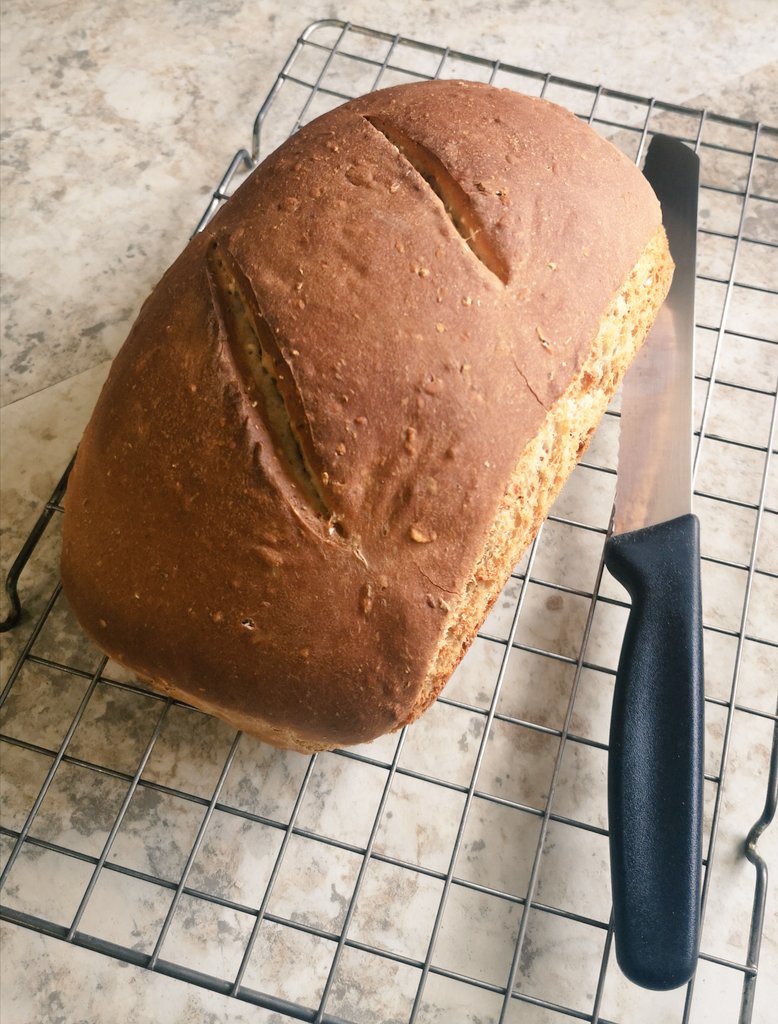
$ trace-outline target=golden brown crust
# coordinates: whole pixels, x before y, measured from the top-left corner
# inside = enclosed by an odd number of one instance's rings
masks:
[[[421,714],[443,688],[472,641],[489,610],[524,551],[536,535],[548,511],[576,463],[585,452],[595,428],[653,322],[671,283],[673,267],[664,230],[660,225],[626,281],[603,314],[601,325],[585,365],[552,407],[537,433],[528,442],[509,481],[479,561],[465,584],[428,675],[426,691],[408,720]]]
[[[668,286],[670,265],[656,199],[634,165],[571,115],[543,101],[471,83],[436,82],[384,90],[343,106],[307,126],[267,159],[173,265],[147,301],[114,365],[81,445],[67,493],[62,566],[64,588],[82,625],[108,653],[172,693],[276,744],[311,749],[368,740],[416,716],[443,685],[525,543],[529,541],[645,332]],[[556,453],[553,484],[527,494],[538,464],[524,454],[545,431]],[[613,336],[613,304],[626,287],[630,298],[618,339],[604,361],[598,349]]]

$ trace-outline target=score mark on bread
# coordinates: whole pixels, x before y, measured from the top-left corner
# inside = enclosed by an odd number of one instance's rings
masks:
[[[365,120],[370,124],[392,144],[409,164],[430,187],[441,203],[456,230],[479,261],[505,285],[509,281],[510,268],[491,244],[485,227],[474,210],[466,192],[446,168],[441,159],[427,148],[415,141],[387,119],[378,115],[366,115]]]
[[[284,364],[270,327],[258,308],[250,303],[239,281],[239,271],[226,251],[214,240],[206,252],[206,270],[214,307],[237,370],[243,383],[247,403],[263,423],[274,450],[280,472],[287,473],[312,512],[328,522],[334,519],[306,456],[311,443],[303,438],[306,427],[305,414],[298,394],[293,400],[294,383],[290,367]]]

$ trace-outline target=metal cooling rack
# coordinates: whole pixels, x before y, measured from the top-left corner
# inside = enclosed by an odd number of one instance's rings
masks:
[[[154,694],[88,646],[70,617],[54,575],[66,471],[11,569],[7,587],[17,622],[19,574],[37,617],[23,617],[12,637],[20,653],[3,692],[4,814],[1,828],[3,920],[275,1011],[273,1018],[322,1022],[627,1021],[751,1020],[768,881],[756,841],[774,816],[778,781],[775,699],[778,508],[774,444],[778,394],[776,129],[579,83],[336,21],[320,21],[303,32],[255,119],[251,148],[235,154],[197,229],[201,228],[259,159],[303,123],[344,100],[379,86],[438,76],[480,79],[560,101],[638,160],[653,131],[675,135],[696,148],[702,161],[697,350],[696,510],[702,521],[706,659],[707,756],[703,943],[696,977],[667,998],[632,990],[615,965],[607,883],[607,830],[602,801],[609,705],[626,605],[601,565],[613,494],[617,401],[449,687],[421,723],[372,745],[310,757],[274,751],[179,703]],[[736,924],[734,939],[708,927],[726,920]]]

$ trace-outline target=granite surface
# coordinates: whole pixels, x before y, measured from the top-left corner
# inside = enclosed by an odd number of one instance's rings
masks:
[[[2,642],[3,683],[26,643],[31,651],[2,708],[0,871],[13,858],[1,897],[8,908],[44,919],[54,934],[73,925],[92,942],[115,943],[139,963],[149,956],[232,984],[239,970],[244,988],[315,1009],[326,989],[328,1014],[361,1024],[407,1022],[418,994],[418,1023],[497,1021],[518,937],[521,941],[507,1021],[545,1024],[570,1019],[550,1006],[625,1024],[680,1022],[687,992],[647,993],[624,980],[605,941],[610,910],[605,779],[610,700],[626,610],[620,587],[598,568],[614,491],[618,420],[607,417],[544,527],[439,703],[414,728],[362,748],[310,758],[272,750],[190,709],[162,700],[96,651],[80,634],[56,586],[58,513],[21,580],[26,617]],[[118,5],[10,0],[4,5],[2,41],[2,565],[7,567],[66,464],[139,303],[194,228],[233,151],[250,143],[252,120],[300,32],[315,18],[340,18],[523,68],[778,125],[778,67],[763,0],[499,2],[303,4],[217,0]],[[757,161],[713,147],[748,148],[752,130],[704,124],[702,235],[699,258],[696,423],[705,427],[695,476],[702,531],[706,645],[706,843],[717,823],[699,967],[689,1020],[726,1024],[737,1021],[747,943],[755,873],[742,854],[743,838],[763,807],[778,675],[778,472],[765,453],[775,442],[777,249],[775,139],[762,140]],[[66,942],[4,922],[0,1008],[3,1024],[31,1021],[285,1021],[285,1016]],[[754,1021],[766,1022],[778,996],[778,893],[771,884]],[[611,99],[599,127],[629,152],[647,108],[636,101]],[[289,131],[308,93],[287,82],[262,128],[263,154]],[[340,29],[320,28],[292,71],[303,80],[319,74]],[[377,66],[337,58],[326,80],[349,92],[371,87]],[[438,57],[399,44],[401,65],[434,74]],[[699,115],[655,114],[664,131],[697,131]],[[349,36],[349,48],[382,62],[388,43]],[[555,86],[549,95],[576,108],[591,102],[591,93]],[[485,78],[494,69],[449,59],[444,73]],[[505,84],[538,92],[543,81],[500,72]],[[18,852],[13,844],[43,786],[45,793]],[[743,228],[733,290],[730,235]],[[765,857],[778,864],[775,828],[762,838]],[[737,194],[750,174],[755,198],[743,212]],[[51,610],[39,634],[33,625],[48,601]],[[432,938],[431,969],[418,987]],[[736,710],[727,713],[737,677]],[[325,108],[320,96],[305,116]]]

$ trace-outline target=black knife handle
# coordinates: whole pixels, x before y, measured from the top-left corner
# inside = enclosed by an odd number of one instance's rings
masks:
[[[643,987],[665,991],[685,983],[694,973],[699,948],[704,752],[704,707],[699,527],[696,516],[688,515],[666,522],[609,538],[605,547],[605,564],[630,593],[632,603],[616,678],[611,724],[608,778],[608,806],[616,958],[626,977]]]

